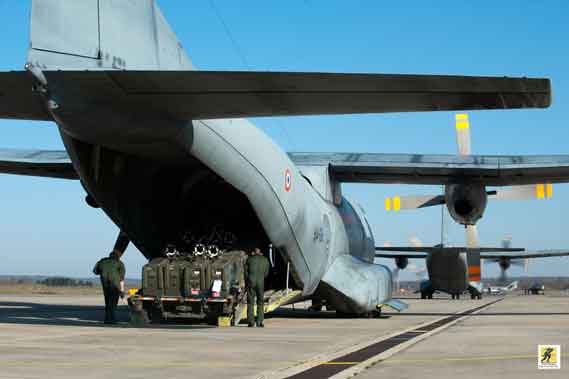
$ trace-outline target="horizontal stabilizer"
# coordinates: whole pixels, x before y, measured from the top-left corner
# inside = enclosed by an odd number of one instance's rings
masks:
[[[545,79],[419,75],[361,74],[327,73],[184,71],[43,71],[48,84],[90,101],[112,102],[125,110],[149,109],[168,118],[183,120],[242,117],[400,112],[488,109],[539,108],[549,107],[551,100],[550,80]],[[0,105],[0,118],[47,119],[46,115],[32,94],[28,73],[24,72],[0,73]]]
[[[45,108],[40,96],[36,94],[32,91],[33,85],[32,75],[27,72],[0,72],[0,119],[14,119],[44,121],[51,121],[52,118]]]
[[[28,150],[0,149],[0,173],[9,174],[56,178],[69,179],[79,179],[66,152],[62,151]]]
[[[384,306],[388,307],[398,312],[402,312],[408,308],[408,304],[400,300],[396,299],[392,299],[382,304],[378,305],[378,309]]]
[[[516,156],[476,155],[465,156],[445,155],[398,154],[366,153],[289,153],[290,159],[298,165],[311,166],[328,166],[331,174],[335,180],[342,182],[390,184],[417,184],[434,185],[472,183],[479,183],[489,186],[505,186],[541,183],[560,183],[569,182],[569,155],[538,155]]]

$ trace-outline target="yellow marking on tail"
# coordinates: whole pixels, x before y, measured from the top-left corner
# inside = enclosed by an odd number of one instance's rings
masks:
[[[386,198],[385,201],[385,210],[387,211],[391,211],[392,209],[391,203],[391,199],[390,198]]]

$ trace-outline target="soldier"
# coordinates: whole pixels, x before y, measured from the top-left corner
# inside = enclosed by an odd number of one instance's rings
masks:
[[[268,260],[261,252],[259,248],[255,248],[248,258],[245,265],[245,275],[247,287],[247,308],[248,326],[251,327],[255,326],[254,310],[255,298],[256,296],[257,312],[257,320],[256,325],[259,327],[264,327],[264,279],[268,276],[269,268],[269,264]]]
[[[109,256],[98,261],[93,270],[93,273],[100,276],[102,286],[104,294],[105,304],[105,324],[116,324],[115,312],[119,299],[119,297],[124,298],[124,285],[125,269],[124,265],[120,260],[121,253],[114,249]]]

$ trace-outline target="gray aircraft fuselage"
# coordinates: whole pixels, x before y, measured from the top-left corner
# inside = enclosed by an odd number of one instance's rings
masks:
[[[327,168],[297,167],[283,150],[258,128],[244,119],[180,121],[164,117],[149,104],[147,108],[120,106],[90,91],[89,81],[56,80],[46,73],[50,93],[43,93],[43,99],[58,127],[66,149],[85,189],[96,203],[139,249],[149,259],[161,255],[166,244],[174,242],[185,232],[206,233],[219,225],[237,235],[237,248],[267,247],[272,242],[282,257],[269,278],[272,288],[284,287],[287,261],[291,263],[292,274],[298,287],[308,296],[316,293],[340,311],[354,313],[370,311],[391,298],[391,272],[384,266],[374,264],[374,238],[363,211],[341,196],[341,187],[330,176]],[[76,6],[82,9],[60,6],[55,0],[41,1],[34,0],[32,12],[32,47],[29,51],[28,63],[43,70],[64,69],[194,70],[193,66],[154,2],[99,2],[100,24],[100,42],[96,41],[88,26],[95,25],[94,3],[83,1]],[[55,9],[68,20],[84,25],[84,35],[69,36],[50,27],[49,12]],[[91,55],[89,45],[99,43],[102,50]],[[123,20],[128,20],[128,27],[116,30]],[[95,83],[112,87],[114,83]]]
[[[468,278],[466,253],[447,252],[442,251],[435,253],[429,253],[426,260],[426,265],[429,279],[422,283],[421,287],[428,292],[437,291],[442,291],[454,295],[461,294],[469,288],[470,284]]]

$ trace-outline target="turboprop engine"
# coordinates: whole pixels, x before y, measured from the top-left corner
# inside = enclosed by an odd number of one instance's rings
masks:
[[[459,172],[452,183],[445,183],[445,193],[436,195],[400,196],[385,199],[385,210],[390,211],[409,210],[442,205],[446,205],[451,216],[457,223],[467,226],[474,226],[483,215],[487,204],[488,196],[496,200],[518,200],[541,199],[550,199],[553,195],[553,188],[551,183],[541,183],[512,186],[505,188],[500,188],[487,191],[484,183],[462,183]],[[475,157],[471,155],[471,145],[468,116],[464,114],[456,114],[456,133],[458,152],[457,158],[464,159],[464,163],[468,164]]]
[[[475,225],[476,223],[483,215],[487,205],[487,193],[485,187],[480,184],[458,184],[454,185],[447,185],[445,189],[445,202],[450,215],[458,223],[464,225]]]
[[[406,268],[408,265],[408,258],[406,257],[396,257],[395,259],[395,263],[397,268],[402,270]]]

